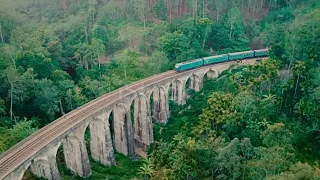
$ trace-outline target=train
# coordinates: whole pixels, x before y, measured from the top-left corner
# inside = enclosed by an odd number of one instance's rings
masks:
[[[255,50],[239,52],[225,54],[213,56],[202,58],[197,59],[184,62],[176,64],[175,66],[175,70],[179,72],[180,72],[196,68],[213,64],[220,63],[228,61],[237,61],[251,58],[258,57],[265,57],[269,56],[269,49],[258,49],[260,50]]]

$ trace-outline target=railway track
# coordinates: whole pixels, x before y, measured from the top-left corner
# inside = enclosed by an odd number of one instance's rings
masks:
[[[58,137],[67,131],[72,127],[76,125],[98,110],[102,106],[111,103],[115,102],[119,97],[119,92],[130,90],[126,93],[122,95],[125,96],[141,88],[146,84],[150,84],[154,81],[161,80],[169,76],[169,77],[178,73],[174,71],[168,71],[146,79],[144,79],[135,83],[130,86],[126,86],[109,93],[98,98],[69,113],[46,126],[35,133],[16,145],[0,156],[0,179],[4,178],[11,172],[10,169],[14,169],[21,164],[17,162],[22,162],[32,156],[36,152],[40,150],[56,138],[52,137]]]
[[[137,90],[142,89],[147,85],[151,85],[155,83],[161,82],[163,80],[168,78],[172,78],[190,73],[206,67],[202,67],[200,68],[180,73],[173,70],[162,73],[136,82],[132,84],[118,89],[114,91],[104,95],[98,98],[63,116],[46,126],[27,138],[11,148],[0,156],[0,179],[3,179],[7,176],[14,170],[19,167],[20,164],[23,163],[34,155],[34,154],[42,149],[57,138],[65,133],[73,127],[80,123],[84,120],[89,117],[94,113],[100,110],[99,106],[100,107],[113,103],[122,98],[122,96],[126,96],[137,91]],[[224,65],[234,64],[235,62],[220,63]],[[217,66],[216,64],[211,66]]]

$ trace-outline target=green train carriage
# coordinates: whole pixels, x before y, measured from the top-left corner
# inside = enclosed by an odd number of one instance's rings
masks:
[[[175,65],[175,69],[179,72],[195,68],[199,67],[203,65],[203,59],[197,59],[195,60],[189,61],[181,63],[179,63]]]
[[[261,49],[259,50],[254,50],[255,56],[256,57],[265,57],[269,56],[269,49]]]
[[[221,62],[225,62],[229,60],[229,58],[227,54],[223,54],[223,55],[212,56],[204,58],[203,59],[203,65],[207,65]]]
[[[236,60],[240,60],[248,58],[253,58],[254,56],[254,51],[244,51],[244,52],[228,53],[229,59],[229,61]]]
[[[176,64],[175,67],[176,71],[180,72],[183,71],[196,68],[207,65],[224,62],[228,61],[241,60],[249,58],[260,57],[265,57],[269,56],[269,49],[262,49],[258,50],[248,51],[241,52],[231,53],[214,56],[207,57],[199,59],[189,61],[181,63]],[[261,61],[263,59],[258,59],[258,61]]]

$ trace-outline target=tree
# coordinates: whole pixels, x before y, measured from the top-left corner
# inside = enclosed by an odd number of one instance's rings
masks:
[[[285,125],[282,123],[276,123],[272,125],[269,125],[266,130],[262,132],[261,136],[263,137],[263,144],[267,146],[267,147],[278,146],[282,146],[289,145],[292,143],[292,139],[293,135],[290,131],[285,129]]]
[[[0,127],[0,132],[2,135],[0,138],[0,154],[7,150],[11,147],[13,146],[20,141],[32,134],[38,130],[37,128],[32,127],[32,121],[28,121],[24,120],[24,121],[19,122],[12,127],[13,128]]]
[[[208,106],[203,112],[200,116],[200,121],[199,125],[195,128],[195,133],[198,135],[207,137],[208,135],[212,136],[213,135],[217,132],[221,131],[223,127],[223,125],[228,124],[237,124],[238,120],[238,115],[235,109],[234,99],[232,95],[228,93],[217,92],[213,92],[209,97],[208,102]]]
[[[204,50],[206,41],[207,41],[208,35],[212,32],[212,28],[211,27],[212,23],[210,19],[206,18],[201,18],[199,21],[199,25],[202,32],[201,34],[203,39],[202,45],[202,49]]]
[[[141,72],[139,73],[140,72],[136,69],[139,67],[140,63],[140,55],[133,51],[125,50],[118,54],[114,57],[113,61],[121,70],[123,74],[123,76],[126,80],[129,77],[134,77],[134,76],[138,77],[141,76]]]
[[[6,115],[6,112],[5,101],[0,98],[0,115]]]
[[[309,13],[302,15],[298,16],[293,23],[288,26],[288,32],[286,36],[287,52],[291,61],[296,58],[304,61],[310,59],[315,62],[319,59],[319,48],[317,44],[319,44],[319,35],[320,31],[319,24],[320,9],[313,9]]]
[[[231,40],[237,38],[238,38],[244,35],[244,28],[243,21],[242,17],[241,12],[238,8],[233,8],[229,10],[227,14],[225,23],[228,28],[229,26],[229,40]]]
[[[267,176],[267,180],[288,180],[286,179],[295,180],[299,180],[304,179],[315,180],[319,179],[320,175],[320,170],[317,168],[315,168],[306,163],[304,163],[298,162],[298,163],[291,165],[290,169],[287,171],[281,173],[281,174],[268,177]]]
[[[157,14],[157,18],[163,20],[167,20],[167,13],[168,9],[165,3],[165,0],[158,0],[154,6],[153,7],[153,11],[154,9],[156,16]]]
[[[161,72],[168,65],[169,61],[165,53],[160,51],[154,51],[148,61],[145,65],[145,73],[147,76],[150,75],[157,74]]]
[[[254,92],[246,91],[245,90],[243,91],[238,93],[235,97],[235,102],[237,110],[237,112],[239,112],[244,120],[248,122],[254,120],[258,115],[258,108],[256,98],[253,93]]]
[[[222,148],[218,150],[218,155],[215,159],[216,163],[217,163],[215,167],[214,168],[214,177],[220,180],[225,179],[237,179],[241,177],[242,158],[239,154],[240,150],[240,143],[239,139],[236,138],[231,141],[227,146]]]
[[[97,58],[98,63],[99,67],[99,70],[101,65],[100,59],[100,55],[105,51],[105,47],[102,41],[103,40],[97,39],[93,39],[91,43],[91,46],[94,52],[93,58]]]
[[[15,47],[9,45],[5,45],[2,47],[3,49],[10,58],[12,62],[13,66],[13,68],[17,69],[15,68],[17,68],[16,63],[17,58],[19,53],[20,53],[18,49],[15,49]]]
[[[153,165],[151,163],[150,159],[146,159],[143,161],[143,165],[140,168],[138,173],[142,175],[144,175],[145,180],[149,180],[149,178],[151,178],[155,172],[153,169]]]
[[[261,147],[255,148],[255,152],[256,154],[254,159],[250,160],[246,163],[247,175],[246,179],[258,180],[262,180],[270,176],[276,175],[286,170],[289,166],[293,164],[294,156],[294,154],[289,151],[284,147],[278,146],[274,146],[269,148]]]
[[[145,29],[146,27],[147,16],[148,8],[148,4],[147,0],[131,0],[132,7],[130,5],[130,7],[134,9],[133,10],[137,17],[142,21],[143,21],[144,27]]]
[[[93,49],[89,44],[85,43],[81,43],[76,46],[78,50],[75,52],[74,56],[77,60],[78,59],[79,64],[84,67],[87,71],[96,64],[96,62],[94,56],[95,51],[98,51],[95,49],[94,51]],[[98,48],[100,48],[99,46]]]
[[[188,39],[183,33],[176,31],[172,33],[167,33],[163,36],[159,38],[159,46],[161,50],[167,54],[169,59],[174,61],[178,61],[187,60],[194,58],[195,56],[194,52],[190,49],[190,43]],[[187,54],[191,56],[187,57]]]
[[[48,79],[40,79],[42,80],[38,80],[34,83],[36,84],[35,93],[35,106],[39,108],[44,114],[48,119],[49,122],[53,120],[56,116],[56,113],[60,111],[59,108],[59,95],[57,89],[54,85],[52,81]]]
[[[7,70],[7,78],[10,85],[10,94],[9,92],[10,96],[10,117],[12,121],[13,119],[13,94],[15,86],[15,84],[18,80],[18,75],[16,69],[12,69],[12,68]]]
[[[9,94],[8,92],[10,106],[9,111],[10,116],[11,120],[17,120],[14,116],[14,106],[19,107],[17,106],[22,106],[24,102],[26,102],[30,97],[32,93],[31,89],[32,90],[34,86],[34,80],[35,76],[33,71],[34,70],[30,68],[21,75],[18,71],[19,70],[12,68],[14,67],[8,67],[6,70],[7,81],[10,85],[9,90]]]

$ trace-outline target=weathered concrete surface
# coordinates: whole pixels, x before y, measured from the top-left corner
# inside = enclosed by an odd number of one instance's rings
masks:
[[[212,79],[218,77],[218,76],[217,72],[213,71],[214,70],[209,70],[206,74],[206,75],[208,79]]]
[[[66,163],[67,168],[68,168],[76,174],[82,177],[89,177],[91,174],[91,168],[86,147],[85,142],[84,136],[85,132],[87,126],[82,126],[69,135],[63,142],[63,146],[64,156]]]
[[[44,150],[43,155],[38,157],[34,159],[31,165],[31,172],[37,176],[37,177],[41,177],[45,178],[49,180],[60,180],[61,178],[58,169],[56,160],[56,156],[60,143],[57,144],[52,146],[50,146],[46,148],[48,149]]]
[[[137,98],[134,101],[134,121],[135,137],[134,135],[135,141],[135,145],[139,148],[146,152],[150,145],[151,144],[152,144],[154,140],[153,135],[153,127],[152,120],[150,116],[151,115],[150,110],[150,104],[149,100],[147,96],[143,94],[139,94]]]
[[[169,91],[171,83],[170,82],[168,83],[163,85],[162,88],[164,89],[165,95],[165,100],[166,104],[165,105],[167,116],[167,121],[169,120],[170,116],[169,101],[170,97],[169,96]]]
[[[123,104],[118,104],[114,109],[114,114],[113,112],[114,118],[114,139],[115,149],[119,152],[124,154],[125,155],[133,156],[135,154],[134,145],[134,135],[131,118],[130,111],[130,104],[125,105]]]
[[[94,118],[90,123],[90,149],[92,158],[97,161],[102,163],[103,164],[108,166],[113,165],[115,165],[115,158],[114,153],[111,136],[110,130],[109,119],[110,111],[106,112],[104,112],[100,115]]]
[[[169,103],[168,98],[168,91],[163,87],[156,87],[153,92],[154,111],[154,119],[161,123],[167,123],[168,119],[168,111],[167,113],[168,107],[169,106],[168,103]]]
[[[188,87],[196,92],[198,92],[202,89],[203,85],[203,79],[198,76],[199,75],[193,74],[190,78],[190,87]]]
[[[2,180],[22,180],[23,177],[25,172],[29,167],[32,164],[30,163],[26,164],[23,164],[21,165],[7,176]]]
[[[175,80],[172,84],[172,90],[173,98],[174,102],[178,104],[178,105],[182,105],[186,103],[186,93],[185,88],[187,80],[187,78],[182,78],[184,79],[179,79]]]

